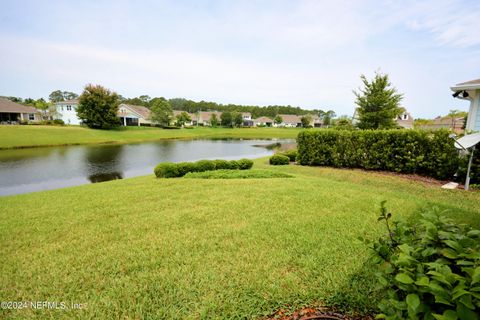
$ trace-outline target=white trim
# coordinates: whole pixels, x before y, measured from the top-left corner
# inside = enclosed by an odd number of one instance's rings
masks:
[[[465,85],[458,85],[450,87],[451,90],[455,92],[455,91],[468,90],[475,90],[480,89],[480,84],[469,84]]]
[[[119,110],[121,106],[122,108],[122,106],[126,108],[131,112],[137,115],[139,119],[140,118],[144,119],[142,115],[137,112],[129,107],[127,104],[120,104],[119,106]]]

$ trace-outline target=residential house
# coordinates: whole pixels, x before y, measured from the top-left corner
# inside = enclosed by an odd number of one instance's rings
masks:
[[[0,98],[0,124],[17,124],[21,121],[30,121],[34,122],[41,121],[41,117],[37,109],[29,106],[25,106],[14,102],[4,98]]]
[[[418,128],[422,129],[431,130],[441,129],[443,128],[448,129],[457,133],[461,133],[464,131],[463,129],[465,121],[464,117],[447,117],[449,116],[441,117],[439,116],[425,124],[418,125]]]
[[[301,116],[296,115],[284,114],[279,114],[279,115],[282,119],[282,123],[276,126],[285,127],[302,127]]]
[[[260,117],[253,120],[255,126],[264,126],[269,127],[276,126],[273,119],[266,117],[262,116],[264,117]]]
[[[143,124],[151,124],[150,115],[150,110],[144,106],[140,106],[125,104],[121,103],[119,106],[117,113],[117,117],[119,117],[121,122],[122,126],[139,126]]]
[[[222,112],[214,111],[200,111],[192,115],[192,119],[193,125],[207,126],[211,125],[210,121],[213,114],[215,114],[219,124],[221,121],[221,116]]]
[[[77,115],[77,110],[79,102],[77,98],[72,100],[61,101],[55,103],[56,112],[53,118],[63,120],[65,124],[76,125],[81,125],[81,119]]]
[[[254,121],[252,119],[251,113],[249,112],[242,112],[243,123],[243,127],[244,126],[250,127],[254,125]]]
[[[191,120],[191,121],[185,123],[185,126],[192,126],[193,124],[194,114],[189,113],[185,111],[177,110],[173,110],[173,117],[172,121],[174,122],[176,121],[176,117],[185,112],[190,116]]]
[[[467,121],[465,126],[467,131],[480,131],[480,78],[475,80],[467,81],[468,82],[459,83],[451,87],[451,90],[454,92],[453,97],[470,101],[470,104]]]
[[[414,120],[410,113],[406,111],[397,117],[396,121],[399,126],[406,129],[413,129],[414,125]]]

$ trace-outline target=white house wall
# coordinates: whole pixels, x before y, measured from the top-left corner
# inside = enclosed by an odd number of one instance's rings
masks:
[[[63,120],[65,124],[76,125],[80,125],[81,121],[78,117],[77,114],[76,110],[78,106],[74,104],[70,105],[64,104],[59,104],[57,105],[56,106],[57,113],[58,115],[54,118]],[[69,105],[71,108],[71,110],[67,110]]]

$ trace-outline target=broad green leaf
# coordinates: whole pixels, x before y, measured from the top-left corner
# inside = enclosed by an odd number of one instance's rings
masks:
[[[416,285],[421,286],[427,286],[429,285],[429,281],[428,277],[427,277],[423,276],[425,277],[420,277],[415,283]]]
[[[406,302],[409,308],[410,308],[414,311],[418,310],[417,309],[420,305],[420,299],[418,295],[413,293],[409,294],[408,294],[406,298]]]
[[[480,267],[476,267],[478,268],[475,268],[474,272],[473,272],[471,285],[475,284],[479,282],[480,282]]]
[[[443,314],[444,319],[447,320],[454,320],[458,319],[457,313],[453,310],[446,310]]]
[[[462,304],[458,304],[456,309],[458,317],[462,320],[478,320],[479,318],[478,314],[476,312],[469,309]]]
[[[414,281],[408,274],[404,273],[398,273],[395,278],[398,282],[406,284],[412,284]]]
[[[471,230],[466,234],[470,237],[480,237],[480,230]]]
[[[445,248],[440,251],[442,255],[450,259],[456,259],[458,256],[457,252],[454,250],[449,248]]]

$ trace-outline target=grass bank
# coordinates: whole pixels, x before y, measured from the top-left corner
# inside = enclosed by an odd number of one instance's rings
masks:
[[[411,218],[411,212],[433,206],[451,210],[450,215],[456,220],[479,225],[480,193],[447,190],[398,177],[360,171],[292,166],[280,167],[267,166],[267,159],[258,159],[253,167],[294,175],[293,178],[255,179],[156,179],[153,175],[51,191],[0,198],[0,301],[48,301],[84,304],[82,310],[0,310],[0,318],[79,318],[126,319],[149,318],[188,319],[211,318],[257,318],[283,308],[295,309],[307,305],[325,302],[342,305],[349,311],[359,308],[369,309],[373,302],[370,292],[372,283],[368,281],[368,256],[364,245],[357,240],[358,236],[376,236],[384,229],[376,220],[379,203],[385,199],[396,216]]]
[[[146,127],[130,127],[113,130],[97,130],[76,126],[35,126],[0,126],[0,149],[19,148],[49,146],[64,145],[87,144],[116,143],[125,143],[171,139],[221,138],[240,138],[251,139],[284,138],[296,138],[301,129],[293,128],[237,128],[233,129],[225,128],[218,128],[196,127],[193,129],[166,129]]]

